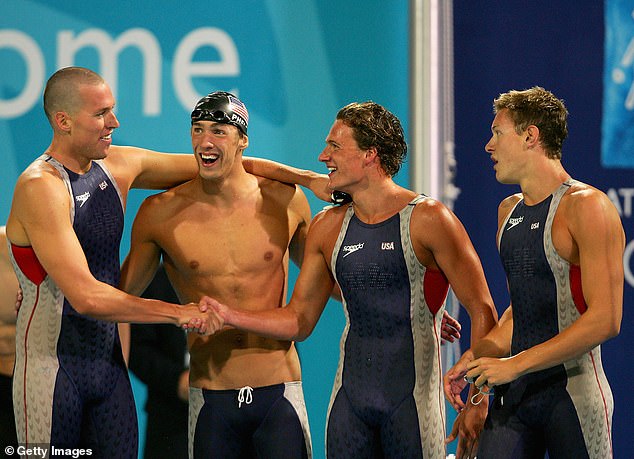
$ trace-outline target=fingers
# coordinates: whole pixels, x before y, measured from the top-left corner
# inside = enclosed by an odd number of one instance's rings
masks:
[[[461,326],[459,322],[445,311],[444,312],[441,327],[441,336],[443,340],[452,343],[457,339],[461,338],[460,332]]]
[[[457,377],[448,373],[443,379],[443,390],[447,400],[458,413],[466,406],[461,397],[461,394],[467,384],[462,377]]]
[[[461,325],[457,319],[456,319],[452,316],[445,310],[443,316],[443,325],[447,325],[457,330],[461,330]]]
[[[19,312],[23,298],[23,292],[21,288],[18,288],[17,292],[16,293],[16,300],[15,305],[16,317]]]
[[[464,379],[466,369],[464,361],[461,359],[447,372],[443,378],[443,390],[447,400],[455,410],[459,412],[464,409],[465,405],[461,397],[461,394],[467,385],[467,383]]]

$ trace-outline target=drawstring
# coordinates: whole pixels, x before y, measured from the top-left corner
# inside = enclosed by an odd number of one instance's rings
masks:
[[[238,395],[239,408],[241,408],[242,403],[251,404],[252,402],[252,396],[253,388],[249,386],[245,386],[240,389]]]
[[[479,405],[487,396],[491,395],[491,391],[489,390],[484,390],[483,387],[485,386],[481,386],[478,388],[479,392],[475,394],[471,397],[471,403],[474,405]],[[478,396],[482,397],[478,399]]]

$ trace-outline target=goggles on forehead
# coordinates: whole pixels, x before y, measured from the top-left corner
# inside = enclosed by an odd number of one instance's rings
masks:
[[[199,121],[211,121],[219,123],[228,124],[235,126],[246,135],[247,126],[246,122],[242,117],[235,113],[230,115],[222,110],[211,110],[199,108],[200,109],[194,109],[191,114],[191,122],[192,124]]]
[[[223,110],[217,110],[211,111],[204,109],[194,109],[191,114],[192,123],[201,120],[218,122],[220,123],[235,124]]]

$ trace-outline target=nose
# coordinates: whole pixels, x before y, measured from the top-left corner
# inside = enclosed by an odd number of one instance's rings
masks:
[[[494,141],[493,135],[485,145],[485,151],[489,152],[487,153],[493,153]]]
[[[320,154],[319,153],[318,160],[321,162],[326,162],[330,159],[330,155],[328,151],[328,147],[327,147],[325,148],[324,148]]]
[[[114,112],[111,112],[111,118],[110,120],[109,127],[113,128],[118,128],[120,125],[119,121]]]

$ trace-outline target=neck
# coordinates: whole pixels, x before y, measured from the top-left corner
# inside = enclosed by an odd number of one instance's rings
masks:
[[[561,184],[570,178],[570,176],[563,167],[560,160],[549,159],[542,163],[530,174],[526,178],[520,182],[521,189],[525,202],[529,205],[535,204],[540,202],[555,191]]]
[[[354,191],[352,195],[355,213],[357,217],[366,223],[377,223],[385,220],[400,211],[417,194],[409,190],[403,188],[398,185],[390,178],[386,178],[371,184],[363,190]]]
[[[229,205],[234,204],[251,195],[258,186],[257,177],[248,173],[242,168],[240,163],[240,170],[234,170],[231,174],[215,179],[205,179],[199,176],[195,180],[199,185],[201,191],[205,196],[207,200],[211,200]]]
[[[76,173],[81,174],[88,172],[90,170],[92,163],[91,159],[72,153],[69,147],[61,139],[54,137],[51,143],[44,153],[48,154],[68,169]]]

